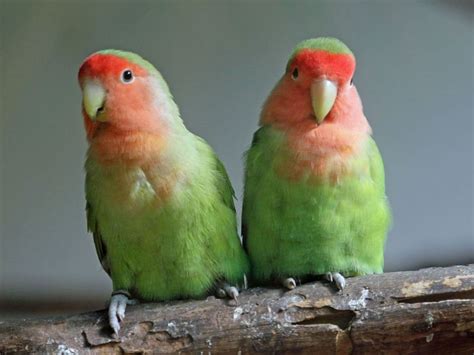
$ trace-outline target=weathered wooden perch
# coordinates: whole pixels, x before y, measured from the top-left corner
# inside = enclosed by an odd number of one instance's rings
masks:
[[[288,292],[278,289],[255,288],[242,292],[238,305],[233,301],[221,300],[210,297],[206,300],[137,305],[128,308],[120,339],[113,339],[106,322],[106,313],[102,311],[52,319],[0,322],[0,353],[23,352],[58,353],[62,354],[91,353],[179,352],[186,353],[306,353],[311,354],[394,353],[472,354],[474,350],[474,265],[444,268],[433,268],[412,272],[398,272],[349,279],[345,291],[337,294],[331,286],[323,282],[308,283]]]

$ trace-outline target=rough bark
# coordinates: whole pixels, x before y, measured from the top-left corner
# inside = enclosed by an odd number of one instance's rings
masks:
[[[165,353],[267,353],[347,354],[352,353],[396,354],[427,353],[472,354],[474,350],[474,265],[432,268],[411,272],[399,272],[350,278],[344,292],[336,292],[330,284],[321,281],[305,284],[293,290],[254,288],[242,292],[238,303],[209,297],[205,300],[183,301],[129,306],[119,339],[114,339],[107,325],[106,312],[102,311],[52,319],[0,322],[0,353],[17,352],[32,352],[70,354],[79,353],[131,353],[142,352]]]

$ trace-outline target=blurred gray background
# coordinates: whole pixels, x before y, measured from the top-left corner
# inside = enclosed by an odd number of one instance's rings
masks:
[[[299,40],[324,35],[336,36],[348,44],[357,55],[358,65],[355,81],[386,165],[387,191],[394,212],[394,224],[386,248],[386,271],[414,269],[426,266],[474,262],[473,203],[473,2],[469,1],[185,1],[145,1],[123,2],[101,1],[0,1],[1,58],[0,219],[0,317],[37,314],[55,311],[71,312],[102,307],[111,290],[111,283],[99,265],[91,239],[86,230],[83,185],[83,164],[86,145],[80,111],[80,94],[75,75],[83,59],[94,51],[105,48],[117,48],[135,51],[154,63],[168,81],[188,128],[208,141],[225,163],[239,198],[242,192],[242,154],[249,146],[263,101],[283,72],[291,50]]]

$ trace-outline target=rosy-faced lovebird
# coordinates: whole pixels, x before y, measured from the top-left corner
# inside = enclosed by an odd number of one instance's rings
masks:
[[[391,218],[385,191],[383,162],[375,142],[371,137],[371,129],[363,112],[361,101],[352,79],[356,64],[354,55],[345,44],[335,38],[318,38],[303,41],[297,45],[288,62],[285,73],[269,96],[261,112],[260,127],[254,135],[252,144],[246,155],[246,165],[242,227],[245,247],[250,257],[253,283],[278,281],[290,289],[296,287],[296,280],[322,276],[333,282],[341,290],[345,284],[345,276],[350,276],[383,272],[384,245]]]
[[[109,322],[115,333],[119,331],[126,307],[134,299],[153,301],[202,297],[213,291],[234,298],[238,296],[237,285],[241,284],[248,269],[248,261],[238,237],[232,187],[224,167],[210,146],[203,140],[187,130],[167,85],[160,73],[150,63],[134,53],[115,50],[102,50],[88,57],[80,68],[78,77],[83,96],[83,115],[89,147],[85,164],[86,180],[87,220],[101,264],[113,281],[113,291],[109,308]]]

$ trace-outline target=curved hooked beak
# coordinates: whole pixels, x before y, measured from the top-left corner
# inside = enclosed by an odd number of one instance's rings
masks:
[[[335,83],[329,80],[325,79],[320,79],[313,82],[311,86],[311,100],[314,113],[317,123],[321,124],[332,108],[334,104],[337,94],[337,87]]]
[[[104,110],[105,101],[106,95],[106,91],[104,87],[97,81],[86,81],[84,85],[82,90],[83,96],[83,107],[85,111],[92,121],[105,121]]]

